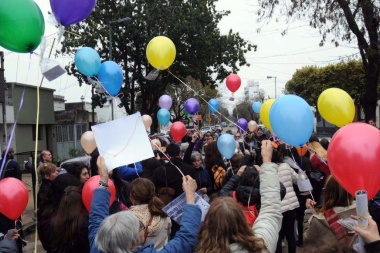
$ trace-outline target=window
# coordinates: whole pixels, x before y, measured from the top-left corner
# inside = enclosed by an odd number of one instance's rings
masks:
[[[56,126],[56,138],[58,143],[63,142],[62,131],[62,126]]]
[[[35,141],[36,141],[36,125],[32,125],[32,140]],[[43,127],[39,126],[38,131],[38,140],[42,140],[42,128]]]

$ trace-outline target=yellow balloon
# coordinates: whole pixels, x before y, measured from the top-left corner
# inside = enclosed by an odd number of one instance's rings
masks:
[[[168,38],[164,36],[158,36],[154,38],[148,43],[146,50],[146,55],[149,62],[153,67],[160,70],[164,70],[171,66],[175,59],[176,55],[176,49],[174,43]]]
[[[275,101],[275,99],[269,99],[263,103],[260,110],[260,118],[262,122],[265,126],[267,128],[270,130],[272,130],[271,123],[270,125],[269,113],[272,105]]]
[[[318,110],[323,118],[330,123],[335,125],[339,127],[342,127],[352,122],[354,118],[355,112],[355,108],[353,100],[348,93],[341,89],[337,88],[329,88],[322,92],[319,97],[317,102]]]

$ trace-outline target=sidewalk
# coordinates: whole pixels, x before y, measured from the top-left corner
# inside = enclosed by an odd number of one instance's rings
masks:
[[[39,240],[37,242],[37,250],[35,251],[36,222],[34,221],[33,220],[34,207],[33,200],[34,202],[33,193],[32,182],[32,178],[30,173],[24,173],[26,174],[22,174],[22,180],[25,184],[28,190],[29,195],[28,204],[25,210],[22,215],[23,228],[24,230],[25,235],[25,239],[28,243],[27,242],[27,246],[24,247],[23,252],[26,253],[41,252],[45,252]]]

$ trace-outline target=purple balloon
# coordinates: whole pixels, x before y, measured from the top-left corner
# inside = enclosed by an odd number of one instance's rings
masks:
[[[164,108],[168,110],[170,110],[170,109],[172,105],[172,100],[170,96],[168,95],[162,95],[159,99],[159,104],[160,108]]]
[[[59,22],[62,26],[68,26],[79,22],[83,20],[89,16],[93,10],[96,4],[96,0],[50,0],[50,4],[55,17]]]
[[[198,111],[200,107],[200,105],[198,101],[194,98],[190,98],[185,102],[184,106],[187,112],[191,114],[196,114]]]
[[[246,131],[248,127],[248,123],[246,119],[244,118],[240,118],[239,120],[238,118],[237,124],[239,128],[238,129],[238,130],[244,132],[242,131]]]

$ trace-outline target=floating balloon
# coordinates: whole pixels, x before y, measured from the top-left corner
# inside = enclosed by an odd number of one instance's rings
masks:
[[[237,122],[238,130],[242,132],[247,130],[248,126],[248,123],[246,119],[244,118],[239,118]]]
[[[29,196],[28,191],[24,183],[18,179],[10,177],[6,178],[0,180],[0,212],[8,218],[12,220],[17,220],[21,215],[24,211],[27,206]]]
[[[173,63],[175,59],[176,55],[176,49],[174,43],[168,38],[164,36],[158,36],[154,38],[148,43],[146,50],[146,55],[149,62],[153,67],[160,70],[164,70],[170,67]]]
[[[254,121],[252,120],[248,122],[248,127],[249,131],[253,132],[254,131],[256,130],[258,126],[256,122],[257,121]]]
[[[190,98],[186,100],[184,106],[187,112],[191,114],[196,114],[198,111],[200,107],[199,101],[194,98]]]
[[[22,53],[31,53],[38,47],[44,34],[45,26],[43,15],[38,5],[32,0],[0,0],[0,46],[12,51]]]
[[[236,74],[231,74],[227,77],[226,81],[226,85],[228,89],[232,92],[236,92],[240,87],[241,83],[241,81],[240,77]]]
[[[75,64],[79,72],[85,75],[90,77],[94,76],[98,74],[101,63],[100,57],[96,50],[92,48],[88,47],[83,47],[76,51],[75,58],[74,57]]]
[[[157,118],[160,123],[161,124],[165,126],[169,123],[171,117],[170,113],[167,109],[163,108],[162,108],[158,111],[157,116]]]
[[[170,109],[172,105],[172,98],[168,95],[162,95],[159,99],[159,104],[160,108],[164,108],[168,110],[170,110]]]
[[[272,130],[272,127],[269,119],[269,115],[272,104],[275,102],[275,99],[267,99],[262,105],[260,109],[260,118],[262,122],[265,126],[267,128],[270,130]]]
[[[227,159],[229,159],[234,155],[236,146],[236,142],[232,134],[223,134],[218,138],[217,143],[217,147],[220,153]]]
[[[101,180],[99,175],[96,175],[87,180],[83,187],[82,192],[82,200],[88,212],[90,212],[91,208],[92,199],[94,194],[95,188],[96,190],[99,186],[99,181]],[[107,183],[108,183],[108,190],[110,191],[111,195],[109,205],[110,205],[115,201],[116,197],[116,191],[114,183],[109,179]]]
[[[181,141],[184,136],[185,136],[187,131],[186,128],[186,127],[182,122],[178,121],[172,124],[170,128],[170,134],[175,142],[177,142]]]
[[[218,101],[215,99],[210,99],[208,103],[208,107],[211,112],[214,113],[218,111],[220,106]]]
[[[369,124],[357,122],[359,123],[351,123],[338,130],[334,135],[329,145],[328,154],[328,163],[332,174],[339,184],[353,196],[355,196],[355,191],[360,190],[366,190],[368,199],[373,198],[380,189],[380,169],[379,165],[380,143],[380,131]]]
[[[79,22],[85,19],[90,15],[94,8],[96,4],[96,0],[79,0],[81,1],[75,0],[50,0],[51,8],[55,17],[59,22],[62,26],[68,26]]]
[[[146,115],[142,115],[142,119],[145,127],[145,129],[149,129],[152,123],[152,118],[148,115],[144,114]]]
[[[307,143],[313,131],[314,127],[314,115],[308,103],[302,98],[298,96],[294,95],[286,95],[279,98],[275,101],[271,107],[270,112],[270,123],[275,133],[280,139],[289,144],[295,146],[301,146]]]
[[[91,154],[96,148],[97,147],[94,135],[92,131],[87,131],[82,134],[80,142],[82,147],[85,151],[87,154]]]
[[[317,102],[318,110],[323,118],[330,123],[335,125],[341,127],[350,123],[353,121],[355,113],[355,108],[353,100],[348,93],[341,89],[337,88],[329,88],[322,92],[319,97]]]
[[[260,113],[260,111],[262,104],[262,103],[257,101],[252,104],[252,108],[255,113]]]
[[[99,69],[98,76],[99,81],[101,82],[103,86],[106,90],[111,96],[116,96],[119,92],[121,88],[123,81],[123,73],[119,65],[113,61],[106,61],[101,64],[101,65]]]

